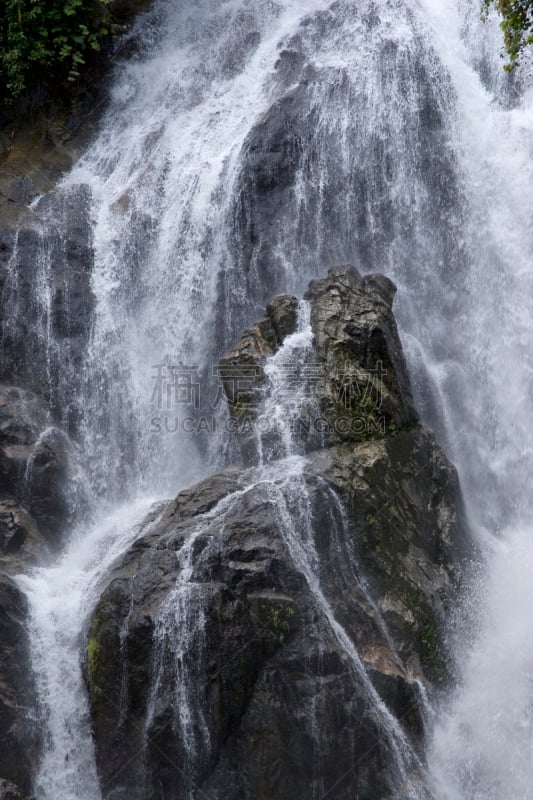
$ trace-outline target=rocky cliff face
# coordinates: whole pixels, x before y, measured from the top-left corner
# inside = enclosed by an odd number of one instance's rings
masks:
[[[39,760],[40,747],[37,694],[30,660],[27,600],[12,577],[35,565],[42,565],[61,548],[76,502],[76,487],[71,477],[76,461],[76,447],[67,433],[75,433],[77,420],[72,407],[72,396],[60,391],[59,375],[79,371],[80,359],[90,327],[91,299],[89,280],[92,258],[87,221],[88,198],[82,189],[65,204],[66,236],[62,236],[25,205],[33,198],[21,190],[34,191],[28,176],[11,177],[23,194],[1,204],[3,228],[0,232],[0,288],[2,296],[0,327],[0,638],[3,644],[0,657],[0,799],[13,800],[30,795]],[[10,170],[4,166],[3,180],[10,180]],[[44,181],[45,173],[37,168],[37,173]]]
[[[80,371],[80,360],[89,332],[93,305],[89,282],[93,260],[88,216],[89,198],[85,186],[66,192],[62,209],[55,198],[52,212],[48,195],[80,152],[98,118],[104,99],[103,88],[94,86],[74,97],[44,103],[40,110],[27,116],[22,103],[16,114],[0,112],[0,367],[0,639],[3,645],[0,655],[0,800],[19,800],[30,795],[39,761],[40,746],[37,693],[30,660],[27,600],[12,577],[37,564],[42,565],[62,546],[75,501],[75,488],[69,476],[76,450],[67,433],[75,433],[77,420],[72,407],[72,393],[61,393],[59,376]],[[38,93],[27,102],[44,100]]]
[[[62,535],[68,523],[72,485],[68,479],[67,452],[70,445],[65,435],[51,424],[50,413],[46,403],[30,391],[0,384],[0,639],[2,643],[0,660],[0,800],[19,800],[30,795],[38,764],[41,743],[37,692],[31,667],[27,600],[13,577],[30,567],[45,563],[62,542]]]
[[[91,324],[93,304],[90,280],[93,258],[89,216],[89,193],[83,185],[60,193],[52,194],[63,174],[72,166],[94,131],[107,99],[102,73],[109,65],[109,50],[77,89],[54,96],[55,87],[40,87],[9,109],[0,108],[0,616],[0,800],[19,800],[30,796],[40,757],[39,704],[30,659],[28,603],[13,577],[36,565],[43,565],[62,546],[78,497],[70,472],[76,461],[75,438],[78,420],[72,401],[76,379],[67,392],[60,389],[70,383],[60,379],[67,374],[78,375]],[[120,0],[112,5],[118,21],[125,26],[149,4],[141,0]]]
[[[27,627],[27,604],[26,599],[13,580],[6,575],[0,575],[0,633],[2,644],[0,665],[0,800],[22,800],[22,796],[30,796],[41,744],[39,729],[36,723],[36,692],[30,664],[29,639]]]
[[[323,797],[373,799],[424,797],[419,750],[423,728],[423,695],[449,673],[442,631],[468,549],[462,527],[461,500],[456,473],[414,412],[403,355],[391,309],[394,286],[379,275],[362,278],[352,268],[342,268],[311,284],[307,295],[313,337],[305,357],[313,369],[315,391],[297,409],[302,418],[321,419],[318,434],[310,436],[305,423],[292,429],[297,456],[262,448],[255,427],[273,390],[268,364],[290,341],[300,323],[297,300],[286,296],[270,302],[265,318],[248,331],[221,362],[221,374],[252,367],[257,382],[237,398],[226,376],[225,386],[233,419],[246,423],[244,451],[248,468],[232,467],[186,491],[151,514],[136,542],[107,575],[87,631],[86,672],[99,771],[105,798],[177,798],[191,797],[277,799]]]

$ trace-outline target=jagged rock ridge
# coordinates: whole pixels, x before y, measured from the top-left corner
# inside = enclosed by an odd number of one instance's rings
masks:
[[[92,714],[98,768],[105,798],[180,798],[187,797],[303,799],[330,792],[337,798],[425,797],[422,769],[416,760],[423,729],[421,689],[446,680],[448,665],[442,636],[447,612],[457,590],[462,560],[468,555],[456,472],[414,412],[405,364],[391,308],[394,286],[380,275],[363,278],[352,268],[340,268],[309,288],[315,364],[321,367],[324,392],[316,409],[332,424],[341,414],[361,416],[361,402],[339,404],[338,368],[359,386],[380,360],[386,372],[380,397],[362,411],[383,416],[385,425],[334,433],[304,445],[305,461],[289,457],[254,467],[257,451],[244,447],[249,468],[231,467],[184,492],[153,512],[136,542],[115,565],[100,587],[101,595],[87,630],[86,675]],[[263,367],[296,327],[297,301],[286,296],[270,302],[266,317],[246,333],[223,361],[220,368],[257,365],[258,385],[247,403],[230,402],[230,411],[237,419],[258,417],[258,399],[269,390]],[[407,750],[405,775],[395,774],[390,752],[402,729]]]

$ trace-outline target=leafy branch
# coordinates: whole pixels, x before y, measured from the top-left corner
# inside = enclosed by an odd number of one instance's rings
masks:
[[[509,58],[509,63],[505,65],[504,69],[511,72],[519,64],[521,56],[525,48],[533,43],[533,0],[483,0],[483,8],[482,17],[486,19],[491,7],[495,6],[502,18],[501,27],[503,31],[505,47]]]
[[[111,0],[1,0],[5,10],[0,20],[0,91],[7,101],[17,97],[35,80],[43,76],[51,80],[73,82],[79,77],[80,71],[90,54],[100,50],[102,41],[117,30],[118,26],[113,23],[110,11]]]

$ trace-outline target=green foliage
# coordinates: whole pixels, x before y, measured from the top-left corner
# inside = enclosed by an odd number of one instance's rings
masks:
[[[284,644],[295,623],[294,617],[295,613],[294,607],[287,603],[282,603],[278,606],[274,606],[263,604],[261,610],[267,617],[267,622],[275,634],[280,644]]]
[[[518,64],[523,51],[527,46],[533,44],[533,0],[483,0],[483,17],[485,19],[491,7],[495,6],[502,17],[501,27],[503,31],[505,46],[510,62],[503,67],[508,71],[513,70]]]
[[[103,692],[99,685],[99,680],[101,680],[101,672],[104,665],[104,653],[98,637],[103,621],[100,617],[95,617],[91,625],[88,638],[86,654],[87,676],[89,693],[93,707],[93,711],[96,712],[103,697]]]
[[[102,649],[95,637],[90,637],[88,641],[87,652],[87,669],[89,684],[94,693],[98,694],[100,689],[96,686],[97,674],[101,663],[102,653]]]
[[[389,436],[394,437],[398,436],[399,435],[401,431],[400,430],[394,422],[391,422],[388,427],[388,432]]]
[[[3,13],[0,22],[0,91],[8,101],[17,96],[38,76],[57,81],[76,81],[89,54],[100,49],[102,40],[117,28],[112,24],[109,7],[112,0],[3,0]]]

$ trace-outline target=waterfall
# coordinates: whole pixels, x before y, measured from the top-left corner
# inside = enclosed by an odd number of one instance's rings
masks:
[[[459,688],[445,705],[436,724],[429,755],[435,794],[443,800],[525,798],[531,796],[533,729],[531,694],[532,635],[530,566],[533,553],[531,535],[532,509],[530,492],[532,444],[529,421],[531,410],[531,367],[527,355],[532,339],[531,216],[527,200],[531,195],[532,114],[528,98],[508,106],[501,85],[501,73],[484,65],[482,88],[476,70],[487,56],[484,32],[471,11],[465,20],[448,14],[436,3],[428,3],[433,24],[440,37],[439,51],[458,91],[457,135],[462,146],[461,163],[473,213],[466,230],[480,251],[469,261],[469,326],[461,332],[469,342],[465,352],[454,355],[468,383],[448,425],[449,451],[459,467],[474,530],[484,543],[488,568],[469,589],[468,610],[458,623]],[[458,403],[455,391],[446,399],[450,407]],[[496,36],[489,37],[489,46],[498,49]],[[461,407],[466,414],[461,421],[457,413]],[[461,26],[467,37],[460,41]]]
[[[97,599],[97,582],[113,562],[135,538],[140,523],[153,502],[152,498],[140,497],[134,504],[120,505],[92,527],[74,532],[70,544],[56,565],[50,568],[36,569],[32,575],[19,577],[20,585],[26,592],[31,608],[30,632],[32,639],[32,664],[36,673],[41,704],[41,717],[46,733],[44,754],[35,790],[37,798],[60,797],[64,800],[75,800],[81,797],[94,800],[100,797],[90,730],[89,711],[80,665],[81,625]]]
[[[109,106],[93,141],[55,192],[34,202],[36,241],[19,231],[5,290],[5,329],[50,395],[61,422],[78,440],[85,485],[84,510],[58,563],[18,579],[30,602],[32,647],[47,744],[36,788],[38,800],[99,800],[80,664],[82,632],[104,570],[134,540],[148,507],[224,463],[220,439],[161,432],[150,423],[166,397],[153,389],[165,371],[183,376],[182,409],[193,415],[213,408],[213,387],[205,380],[227,346],[275,292],[302,293],[309,280],[334,263],[353,263],[364,272],[386,272],[398,286],[396,310],[418,407],[459,469],[473,534],[488,558],[467,608],[459,612],[456,633],[459,688],[436,715],[428,756],[431,789],[438,800],[526,800],[531,792],[533,621],[527,612],[531,599],[531,364],[528,359],[533,316],[531,196],[532,98],[517,78],[505,78],[498,56],[501,43],[496,19],[481,25],[477,0],[202,0],[194,3],[156,0],[154,8],[137,22],[135,55],[114,68]],[[68,346],[60,336],[49,293],[51,274],[73,243],[94,259],[86,294],[87,337],[71,330]],[[35,254],[36,280],[32,286],[18,268],[19,252],[30,247]],[[16,322],[22,308],[33,308],[36,322],[31,336]],[[193,602],[194,583],[176,588],[176,603]],[[289,344],[305,351],[305,323]],[[202,726],[190,715],[179,724]]]
[[[278,457],[288,457],[297,453],[302,449],[300,439],[296,435],[299,419],[312,398],[309,384],[304,373],[298,376],[298,367],[305,363],[312,347],[313,335],[310,319],[310,304],[301,300],[298,310],[297,321],[297,330],[286,338],[277,353],[266,361],[265,374],[267,381],[262,405],[255,425],[259,462],[266,465]]]

